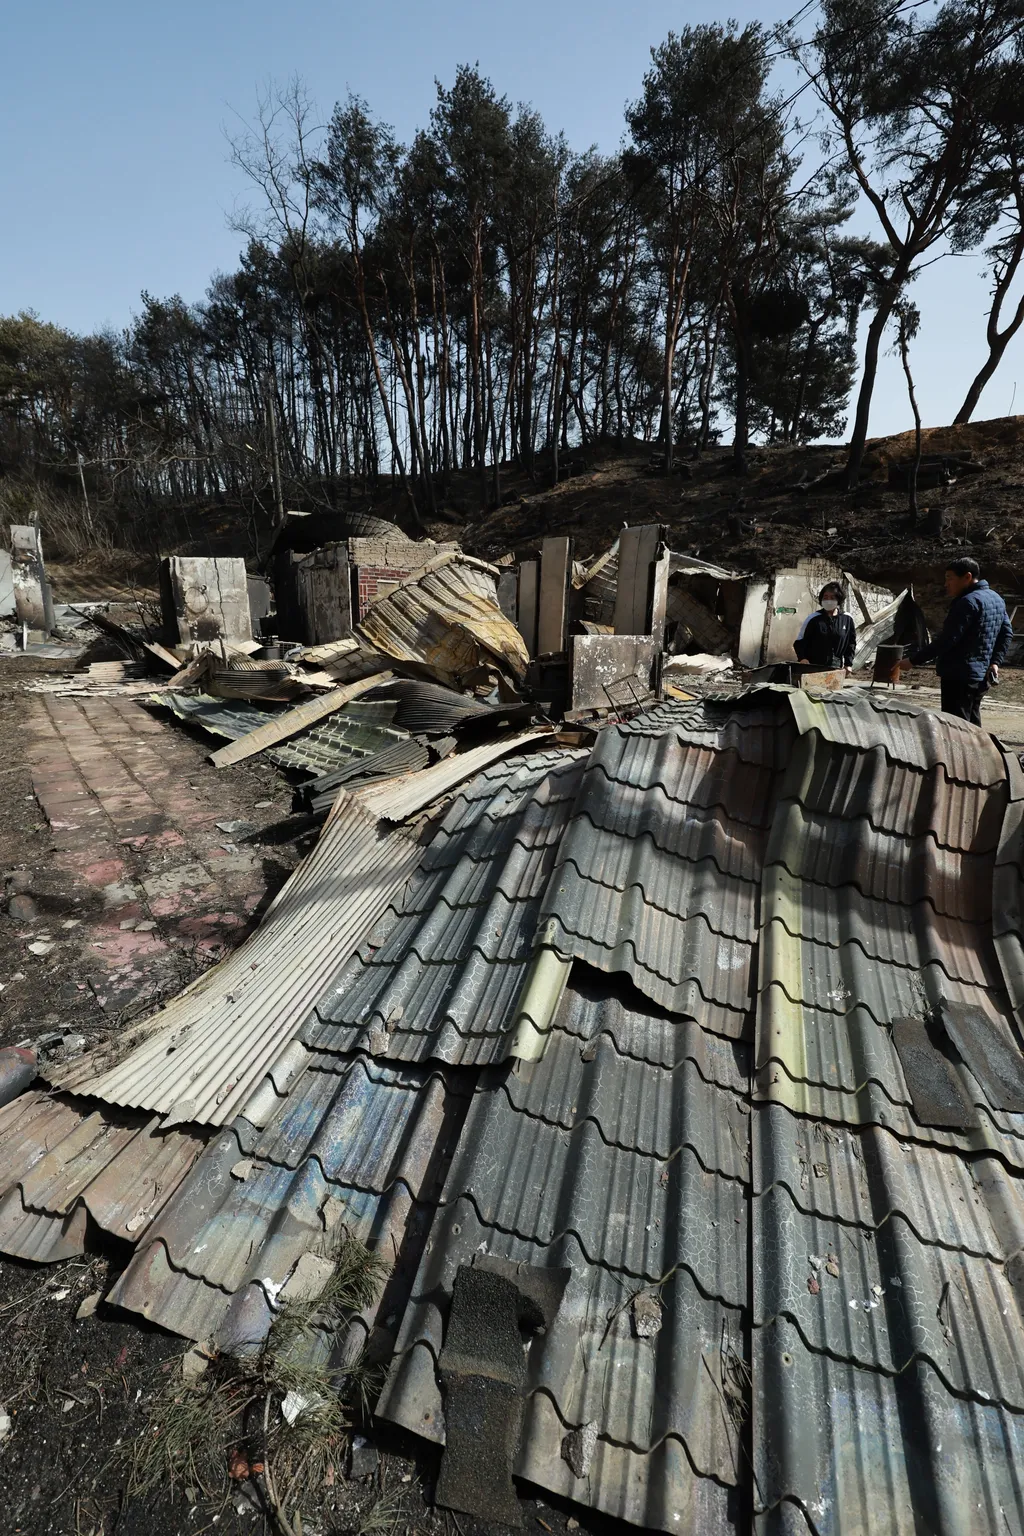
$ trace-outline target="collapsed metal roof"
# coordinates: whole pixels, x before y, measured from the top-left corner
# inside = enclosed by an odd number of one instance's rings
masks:
[[[1020,1327],[1024,1240],[1024,1070],[1021,1053],[1024,774],[983,731],[877,695],[814,701],[797,691],[766,689],[729,701],[657,706],[627,725],[607,726],[590,754],[552,745],[487,766],[455,799],[405,892],[398,883],[304,1011],[301,1034],[224,1103],[223,1128],[201,1155],[202,1135],[174,1153],[185,1172],[142,1229],[108,1213],[139,1245],[112,1298],[177,1331],[240,1348],[261,1337],[299,1265],[322,1262],[331,1232],[396,1243],[409,1302],[363,1322],[398,1338],[379,1413],[436,1442],[446,1437],[438,1370],[456,1272],[491,1259],[571,1272],[552,1324],[528,1346],[525,1418],[514,1470],[533,1483],[639,1525],[704,1535],[720,1531],[1002,1532],[1024,1526],[1024,1351]],[[60,1222],[75,1202],[31,1180],[24,1165],[39,1104],[30,1094],[2,1113],[0,1132],[18,1146],[3,1208]],[[538,1060],[519,1060],[510,1043],[526,980],[546,952],[570,975]],[[124,1166],[147,1121],[141,1114],[113,1137],[111,1167]],[[90,1151],[86,1184],[103,1173]]]
[[[497,569],[458,552],[438,557],[371,604],[357,628],[360,635],[380,652],[399,661],[420,664],[452,684],[487,661],[501,663],[516,679],[524,676],[529,658],[521,634],[497,606]]]

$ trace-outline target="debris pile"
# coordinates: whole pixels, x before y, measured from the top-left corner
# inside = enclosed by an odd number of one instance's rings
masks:
[[[988,734],[881,690],[805,691],[775,674],[825,580],[844,580],[868,656],[916,620],[905,599],[808,561],[764,581],[670,551],[659,526],[639,526],[586,566],[556,537],[515,570],[444,549],[360,597],[348,558],[311,564],[323,615],[332,571],[347,583],[350,633],[254,640],[240,573],[169,563],[163,584],[178,629],[149,638],[104,614],[96,627],[125,646],[125,675],[78,673],[81,688],[135,687],[131,667],[163,668],[160,687],[143,679],[149,705],[220,738],[209,758],[221,770],[263,754],[292,779],[300,812],[323,819],[318,838],[248,938],[178,995],[98,1048],[0,1059],[0,1251],[43,1263],[84,1251],[98,1228],[134,1250],[104,1299],[190,1339],[203,1356],[264,1359],[284,1305],[325,1292],[345,1243],[371,1248],[382,1273],[323,1340],[338,1385],[359,1357],[385,1368],[374,1413],[439,1448],[438,1503],[483,1519],[520,1521],[514,1477],[638,1526],[705,1536],[814,1509],[817,1528],[871,1529],[882,1482],[897,1530],[940,1527],[933,1509],[948,1500],[951,1527],[995,1532],[1024,1521],[1017,1462],[1024,1453],[1024,1361],[1016,1290],[1024,1167],[1023,770]],[[289,1425],[309,1407],[299,1393],[267,1397]]]

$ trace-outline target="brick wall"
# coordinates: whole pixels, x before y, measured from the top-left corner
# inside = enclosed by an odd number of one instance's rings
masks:
[[[378,597],[394,589],[395,586],[419,567],[377,566],[361,565],[356,568],[358,619],[362,618],[370,604]]]
[[[355,573],[355,592],[357,608],[357,620],[362,618],[371,602],[389,592],[400,582],[438,556],[459,549],[455,543],[437,543],[428,540],[413,541],[400,537],[375,536],[371,537],[354,537],[349,540],[349,557]]]

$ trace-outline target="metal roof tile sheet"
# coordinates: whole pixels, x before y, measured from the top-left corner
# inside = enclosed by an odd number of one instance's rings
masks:
[[[798,1209],[874,1233],[896,1215],[908,1224],[922,1243],[958,1250],[1001,1263],[1024,1246],[1024,1183],[998,1155],[981,1153],[968,1161],[958,1149],[917,1146],[881,1126],[851,1127],[810,1122],[777,1104],[759,1105],[752,1121],[754,1196],[782,1186]]]
[[[390,913],[321,1001],[302,1032],[309,1045],[345,1051],[359,1043],[380,1055],[409,1060],[437,1059],[463,1064],[500,1060],[510,1052],[513,1008],[533,952],[539,905],[580,779],[582,754],[565,751],[515,759],[490,772],[483,796],[478,781],[457,797],[425,855],[419,874],[409,887],[401,913]]]
[[[570,1266],[570,1282],[552,1327],[529,1347],[526,1415],[516,1472],[609,1513],[669,1529],[715,1530],[730,1515],[720,1487],[743,1481],[738,1418],[722,1408],[743,1376],[742,1305],[745,1296],[749,1114],[740,1092],[747,1083],[748,1048],[705,1035],[695,1025],[661,1014],[624,982],[617,991],[592,973],[573,974],[542,1060],[485,1072],[467,1116],[397,1345],[396,1359],[379,1411],[432,1438],[443,1439],[443,1412],[434,1367],[445,1327],[438,1300],[450,1292],[457,1266],[490,1255],[546,1267]],[[588,1480],[575,1478],[562,1452],[565,1434],[593,1421],[599,1438]],[[643,1339],[632,1323],[631,1297],[654,1286],[663,1315],[655,1334]]]
[[[1020,1023],[1024,1028],[1024,768],[1016,754],[1005,753],[1010,799],[1001,831],[993,878],[993,938],[1003,979]]]
[[[265,1071],[375,921],[400,892],[417,865],[423,851],[398,833],[381,836],[373,819],[357,804],[348,802],[331,815],[316,846],[282,888],[257,932],[220,964],[205,973],[161,1012],[128,1031],[117,1043],[118,1060],[96,1051],[47,1075],[60,1086],[114,1103],[151,1109],[183,1121],[223,1125],[233,1118]]]
[[[79,1103],[32,1090],[0,1109],[0,1252],[45,1263],[83,1251],[87,1215],[106,1233],[133,1242],[138,1240],[170,1199],[202,1151],[206,1137],[192,1129],[165,1130],[158,1119],[129,1112],[102,1113]]]
[[[752,1203],[753,1322],[760,1327],[783,1315],[795,1324],[809,1348],[893,1375],[920,1358],[929,1361],[953,1392],[977,1395],[1019,1411],[1024,1410],[1024,1352],[1020,1345],[1020,1316],[1015,1292],[1002,1266],[986,1257],[921,1243],[907,1221],[897,1213],[874,1232],[799,1210],[783,1185],[776,1185]]]
[[[302,733],[266,751],[266,756],[279,767],[292,768],[323,775],[356,759],[365,759],[387,748],[409,740],[408,733],[384,724],[379,725],[357,714],[348,715],[346,710],[341,710]]]
[[[883,748],[891,761],[924,771],[942,765],[949,779],[964,785],[991,787],[1003,784],[1005,773],[998,747],[987,733],[949,715],[939,714],[900,698],[867,691],[816,697],[795,689],[790,695],[790,704],[800,732],[816,731],[828,742],[863,749]]]
[[[625,727],[602,731],[588,764],[574,816],[563,839],[542,914],[545,935],[558,951],[603,970],[626,972],[638,988],[655,1001],[732,1036],[743,1034],[752,997],[759,879],[775,777],[760,763],[748,764],[732,744],[717,749],[684,740],[667,728],[654,741]],[[787,733],[776,719],[775,736]],[[721,727],[720,739],[729,738],[729,727]]]
[[[841,1362],[808,1349],[794,1325],[782,1318],[753,1334],[753,1483],[757,1510],[771,1512],[756,1523],[758,1531],[821,1536],[920,1536],[924,1531],[961,1536],[1017,1532],[1024,1528],[1024,1490],[1019,1471],[1024,1455],[1024,1417],[996,1404],[954,1396],[929,1364],[917,1362],[895,1377]]]
[[[111,1300],[194,1339],[219,1334],[225,1343],[239,1343],[239,1330],[252,1343],[254,1325],[267,1331],[272,1301],[303,1253],[328,1246],[343,1233],[364,1242],[376,1242],[385,1230],[402,1231],[417,1198],[430,1197],[452,1126],[461,1120],[460,1098],[440,1077],[417,1068],[380,1065],[364,1059],[312,1058],[287,1092],[269,1123],[259,1132],[242,1119],[219,1134],[153,1227],[111,1294]]]
[[[688,1272],[679,1269],[660,1285],[661,1326],[653,1338],[636,1335],[629,1302],[637,1287],[591,1263],[570,1234],[547,1246],[495,1231],[481,1222],[471,1202],[460,1201],[441,1213],[416,1282],[389,1380],[376,1411],[428,1438],[443,1440],[443,1407],[434,1369],[444,1334],[445,1317],[437,1302],[450,1292],[458,1265],[473,1263],[481,1254],[549,1269],[568,1267],[571,1273],[554,1326],[532,1342],[527,1356],[526,1409],[515,1472],[549,1489],[638,1524],[704,1533],[703,1518],[713,1511],[711,1530],[729,1529],[724,1491],[743,1477],[738,1421],[723,1409],[743,1351],[741,1314],[700,1293]],[[563,1454],[566,1434],[590,1423],[599,1427],[589,1476],[575,1478]]]

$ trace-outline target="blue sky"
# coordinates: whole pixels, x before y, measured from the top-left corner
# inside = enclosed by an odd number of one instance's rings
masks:
[[[641,8],[614,0],[518,0],[505,6],[457,0],[302,0],[289,6],[262,0],[178,0],[168,7],[149,0],[7,1],[0,20],[0,45],[9,64],[0,104],[0,203],[5,213],[0,251],[0,313],[33,308],[42,317],[81,331],[127,323],[142,291],[200,299],[212,273],[232,267],[240,245],[227,220],[247,190],[230,162],[227,139],[254,110],[259,87],[300,75],[326,116],[335,100],[352,88],[405,139],[426,119],[433,101],[435,76],[448,83],[458,62],[477,63],[501,92],[539,108],[551,130],[563,130],[574,147],[614,151],[622,131],[624,102],[637,95],[651,45],[684,24],[722,18],[719,5],[649,0]],[[979,256],[941,261],[918,281],[914,295],[924,318],[913,359],[924,420],[933,425],[950,420],[984,354],[983,333],[986,293]],[[912,422],[899,365],[889,356],[883,363],[872,418],[872,432],[900,431]],[[978,418],[1007,414],[1020,376],[1018,411],[1024,410],[1024,343],[1018,337],[981,401]],[[791,0],[777,6],[734,3],[728,11],[739,20],[777,21]]]

